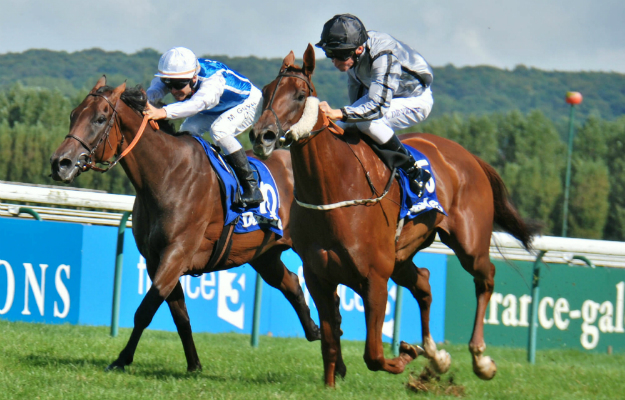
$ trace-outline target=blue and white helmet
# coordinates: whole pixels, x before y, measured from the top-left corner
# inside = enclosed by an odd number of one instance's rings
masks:
[[[175,79],[189,79],[194,77],[198,72],[200,67],[196,55],[189,49],[182,47],[174,47],[163,54],[160,59],[158,65],[158,73],[155,74],[156,77]]]

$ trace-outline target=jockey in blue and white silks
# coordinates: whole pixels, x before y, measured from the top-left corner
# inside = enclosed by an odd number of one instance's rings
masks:
[[[419,53],[404,43],[387,34],[373,31],[367,32],[362,22],[355,16],[348,14],[340,14],[327,21],[323,28],[320,42],[315,45],[321,48],[337,69],[348,74],[348,89],[351,105],[338,109],[333,109],[325,102],[320,103],[320,108],[332,119],[341,120],[337,123],[344,128],[354,126],[375,141],[381,149],[390,151],[397,155],[390,167],[403,169],[410,177],[412,190],[421,197],[425,183],[430,179],[429,172],[419,167],[413,157],[404,147],[395,132],[409,127],[426,119],[432,109],[433,101],[431,86],[433,75],[431,67]]]
[[[183,47],[175,47],[164,53],[159,61],[158,72],[147,91],[148,105],[144,113],[152,119],[175,119],[186,118],[179,129],[199,136],[208,131],[214,143],[221,148],[227,161],[231,165],[241,184],[243,191],[241,202],[248,206],[256,206],[262,202],[263,198],[244,151],[236,136],[251,126],[254,121],[256,110],[262,99],[262,92],[245,77],[220,62],[207,59],[197,59],[192,51]],[[170,92],[177,101],[158,109],[152,106]]]

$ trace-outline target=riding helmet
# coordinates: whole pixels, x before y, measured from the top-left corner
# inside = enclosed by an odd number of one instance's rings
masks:
[[[364,44],[369,37],[363,23],[356,17],[350,14],[338,14],[325,23],[321,35],[321,40],[315,46],[323,49],[336,50],[348,50],[355,49]]]
[[[199,69],[199,64],[196,55],[189,49],[182,47],[174,47],[163,54],[160,59],[158,65],[158,73],[154,75],[157,77],[175,79],[189,79],[195,76]]]

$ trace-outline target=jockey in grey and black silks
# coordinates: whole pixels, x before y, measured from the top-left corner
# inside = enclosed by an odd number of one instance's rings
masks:
[[[430,66],[418,52],[387,34],[374,31],[367,31],[361,21],[351,14],[340,14],[327,21],[323,28],[320,42],[315,45],[323,49],[327,57],[331,59],[336,68],[348,73],[348,90],[351,104],[338,110],[332,108],[325,102],[320,103],[321,110],[332,119],[340,119],[339,125],[345,128],[354,127],[372,139],[383,150],[391,153],[390,158],[383,159],[391,169],[400,168],[410,176],[411,188],[418,196],[422,196],[424,186],[430,178],[430,173],[417,165],[415,159],[404,147],[395,132],[412,126],[426,119],[433,107],[433,98],[430,86],[433,81],[433,74]]]
[[[369,38],[364,44],[364,52],[358,57],[354,66],[348,72],[348,91],[350,102],[354,103],[362,97],[367,95],[367,101],[357,106],[347,106],[342,108],[344,116],[343,122],[356,122],[379,119],[385,115],[393,98],[403,98],[420,96],[429,88],[433,80],[433,73],[431,68],[424,58],[416,51],[385,33],[368,31]]]

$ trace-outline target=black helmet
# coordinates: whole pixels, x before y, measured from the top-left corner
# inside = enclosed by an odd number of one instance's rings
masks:
[[[364,44],[368,38],[367,32],[362,22],[356,17],[350,14],[340,14],[335,16],[325,23],[321,35],[321,41],[315,45],[324,50],[352,50]]]

